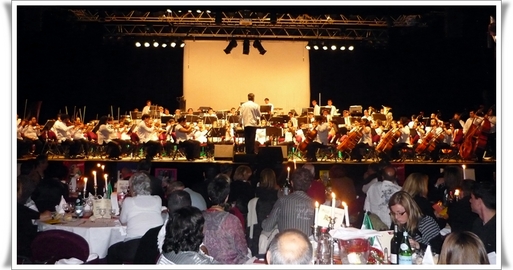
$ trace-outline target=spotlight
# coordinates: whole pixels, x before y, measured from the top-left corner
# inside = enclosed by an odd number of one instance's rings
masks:
[[[170,44],[170,45],[172,48],[176,47],[176,41],[172,41]]]
[[[311,48],[310,44],[308,44],[304,47],[308,50],[311,50]]]
[[[144,45],[144,47],[150,47],[150,43],[149,42],[145,42]]]
[[[173,11],[171,9],[167,9],[167,12],[170,13]]]
[[[332,50],[336,50],[337,48],[337,46],[336,45],[332,45],[331,48]]]
[[[260,41],[259,40],[255,40],[253,44],[253,47],[258,49],[259,53],[262,55],[263,55],[267,52],[266,51],[263,47]],[[248,50],[249,52],[249,49]]]
[[[319,48],[320,47],[316,44],[313,46],[314,50],[318,50]]]
[[[340,49],[341,50],[345,50],[347,48],[345,46],[341,46]]]
[[[184,41],[179,41],[179,46],[180,48],[184,48],[186,44],[185,45]]]
[[[249,54],[250,46],[250,41],[247,39],[246,38],[243,42],[243,54],[247,55]]]
[[[167,43],[163,43],[160,45],[164,48],[168,47],[167,46]]]
[[[348,49],[349,50],[351,51],[354,50],[354,46],[349,46]]]
[[[201,10],[197,9],[199,10],[196,10],[197,13],[201,13]]]
[[[327,50],[328,49],[327,45],[324,45],[322,46],[323,50]]]
[[[153,45],[154,47],[158,47],[159,45],[160,44],[156,41],[154,41]]]
[[[235,39],[232,39],[228,45],[224,50],[224,51],[226,54],[230,54],[232,49],[236,47],[237,47],[237,43]]]
[[[139,42],[135,42],[135,46],[137,47],[141,47],[141,43]]]

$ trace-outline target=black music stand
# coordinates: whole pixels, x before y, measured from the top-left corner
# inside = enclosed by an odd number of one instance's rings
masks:
[[[301,126],[302,123],[307,124],[309,124],[307,117],[299,117],[297,118],[298,122],[298,126]]]
[[[344,120],[345,119],[341,116],[333,116],[331,122],[336,122],[338,124],[343,124]]]
[[[220,127],[222,128],[211,128],[209,131],[210,134],[206,134],[209,135],[211,137],[221,137],[225,136],[226,132],[226,128],[224,127]]]
[[[320,111],[322,116],[323,111],[327,110],[329,115],[331,115],[331,113],[332,107],[321,106],[320,109]]]
[[[221,111],[216,111],[216,115],[218,119],[225,119],[228,112],[227,110],[219,110]]]
[[[170,119],[174,119],[174,117],[172,116],[161,116],[160,119],[161,119],[161,123],[165,123],[166,124],[168,123]]]
[[[194,122],[198,122],[200,119],[200,117],[196,115],[186,115],[186,122],[192,123]]]
[[[217,117],[215,116],[203,116],[203,120],[204,124],[213,124],[214,121],[217,121]]]
[[[265,127],[266,132],[266,136],[281,137],[282,135],[282,129],[277,127],[272,127],[266,126],[268,127]]]
[[[197,112],[193,112],[193,115],[199,116],[203,113],[199,112],[195,111]]]
[[[142,115],[142,112],[131,111],[130,114],[131,118],[135,120],[136,119],[141,119]]]
[[[55,124],[56,120],[50,119],[52,120],[47,120],[47,121],[43,127],[41,131],[45,131],[50,130],[53,126]]]
[[[241,119],[240,117],[235,115],[234,117],[233,115],[228,117],[228,122],[231,123],[240,123],[240,119]]]
[[[310,108],[303,108],[302,107],[301,116],[305,116],[310,112],[314,113],[313,112],[313,107],[308,107]]]
[[[349,111],[350,115],[353,116],[363,116],[362,109],[363,109],[362,106],[358,105],[352,105],[354,106],[350,106]]]
[[[275,124],[282,124],[286,122],[287,122],[284,118],[283,116],[274,116],[276,117],[271,117],[269,120],[270,123]]]
[[[454,119],[450,119],[449,121],[452,125],[454,128],[455,129],[461,129],[463,128],[460,123],[459,120]]]

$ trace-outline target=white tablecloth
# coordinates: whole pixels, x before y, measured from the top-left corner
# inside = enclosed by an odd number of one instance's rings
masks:
[[[101,258],[105,258],[109,247],[113,244],[124,240],[126,233],[126,226],[122,226],[118,219],[96,219],[94,222],[89,219],[78,219],[76,220],[64,222],[60,224],[49,224],[44,222],[38,221],[38,231],[44,231],[54,229],[66,230],[77,234],[83,237],[88,242],[90,250],[90,253],[95,253]]]

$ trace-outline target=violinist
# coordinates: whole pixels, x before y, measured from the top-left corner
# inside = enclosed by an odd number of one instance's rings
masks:
[[[307,154],[306,152],[307,162],[313,162],[317,161],[316,155],[318,150],[322,148],[326,148],[328,144],[328,138],[329,126],[327,122],[325,117],[321,116],[316,116],[314,119],[312,130],[311,129],[305,137],[312,139],[308,144],[306,148]]]
[[[450,149],[452,144],[453,144],[453,139],[454,127],[449,122],[443,124],[439,126],[437,130],[442,130],[440,131],[443,135],[443,140],[439,142],[437,141],[433,151],[431,151],[430,156],[433,162],[437,162],[439,159],[439,153],[441,149]],[[441,133],[436,133],[439,134]]]
[[[121,147],[119,143],[113,140],[117,139],[116,131],[114,129],[112,125],[113,123],[113,117],[102,116],[99,120],[99,128],[97,132],[98,142],[99,145],[107,145],[107,150],[108,158],[112,160],[120,160],[121,151]]]
[[[17,157],[21,159],[24,155],[29,154],[32,145],[30,140],[29,139],[24,137],[23,133],[23,129],[27,126],[27,122],[29,122],[25,119],[21,119],[17,127]]]
[[[291,125],[294,129],[298,128],[298,121],[296,117],[295,116],[294,111],[290,111],[289,113],[288,111],[289,120],[290,118],[289,123],[289,128]]]
[[[351,158],[361,162],[361,161],[365,154],[367,149],[371,147],[372,147],[373,143],[371,133],[371,128],[367,119],[363,118],[362,118],[359,123],[360,127],[359,131],[362,134],[360,139],[356,145],[353,149],[351,154]]]
[[[35,146],[35,150],[32,154],[36,155],[42,153],[43,145],[44,145],[42,141],[39,137],[41,136],[41,132],[39,131],[43,128],[37,123],[37,121],[36,117],[32,117],[28,124],[24,127],[22,129],[23,133],[23,137],[30,145],[34,145]]]
[[[91,148],[91,144],[87,139],[84,133],[85,133],[85,124],[81,121],[80,117],[76,117],[74,123],[75,128],[71,130],[73,140],[78,141],[82,145],[84,150],[85,156],[87,156]]]
[[[396,129],[399,130],[394,132],[399,136],[397,139],[394,143],[391,150],[390,156],[392,160],[396,160],[401,158],[401,151],[409,145],[410,139],[410,130],[408,126],[409,121],[407,117],[401,117],[400,121],[398,121]],[[392,129],[395,125],[391,125]]]
[[[71,123],[68,114],[60,114],[60,120],[56,121],[53,127],[58,141],[63,145],[69,146],[69,152],[65,154],[65,158],[73,158],[71,159],[80,158],[85,158],[82,156],[78,155],[80,150],[81,143],[72,139],[71,134],[71,130],[76,127]]]
[[[151,160],[152,159],[159,154],[160,154],[162,146],[156,137],[158,129],[158,124],[154,124],[154,123],[150,115],[144,113],[141,118],[142,121],[138,124],[136,132],[138,136],[140,141],[147,149],[147,153],[146,158]]]
[[[177,124],[175,127],[176,141],[180,147],[185,147],[185,154],[188,161],[193,161],[200,158],[200,142],[195,140],[190,139],[189,134],[193,133],[193,126],[186,126],[186,117],[182,116],[177,120]]]

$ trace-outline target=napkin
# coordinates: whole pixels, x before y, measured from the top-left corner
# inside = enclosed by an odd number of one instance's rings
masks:
[[[362,229],[358,229],[351,227],[347,228],[339,228],[332,230],[329,232],[330,234],[333,238],[347,240],[352,239],[363,238],[367,238],[380,235],[379,231],[374,230]]]
[[[115,215],[119,215],[119,206],[117,198],[117,192],[112,192],[111,195],[110,199],[111,201],[112,209],[116,210],[115,211]]]
[[[430,245],[428,245],[424,253],[423,259],[422,260],[422,264],[425,265],[433,265],[435,264],[433,256]]]
[[[92,210],[91,206],[87,203],[89,200],[93,200],[93,196],[94,197],[90,192],[88,196],[88,197],[84,206],[84,211],[92,211]]]
[[[65,212],[63,208],[64,204],[66,204],[66,201],[63,196],[61,196],[61,200],[59,204],[55,206],[55,211],[60,214],[64,214]]]
[[[76,265],[85,263],[81,260],[73,257],[71,258],[69,258],[61,259],[55,262],[55,264],[60,265]]]

